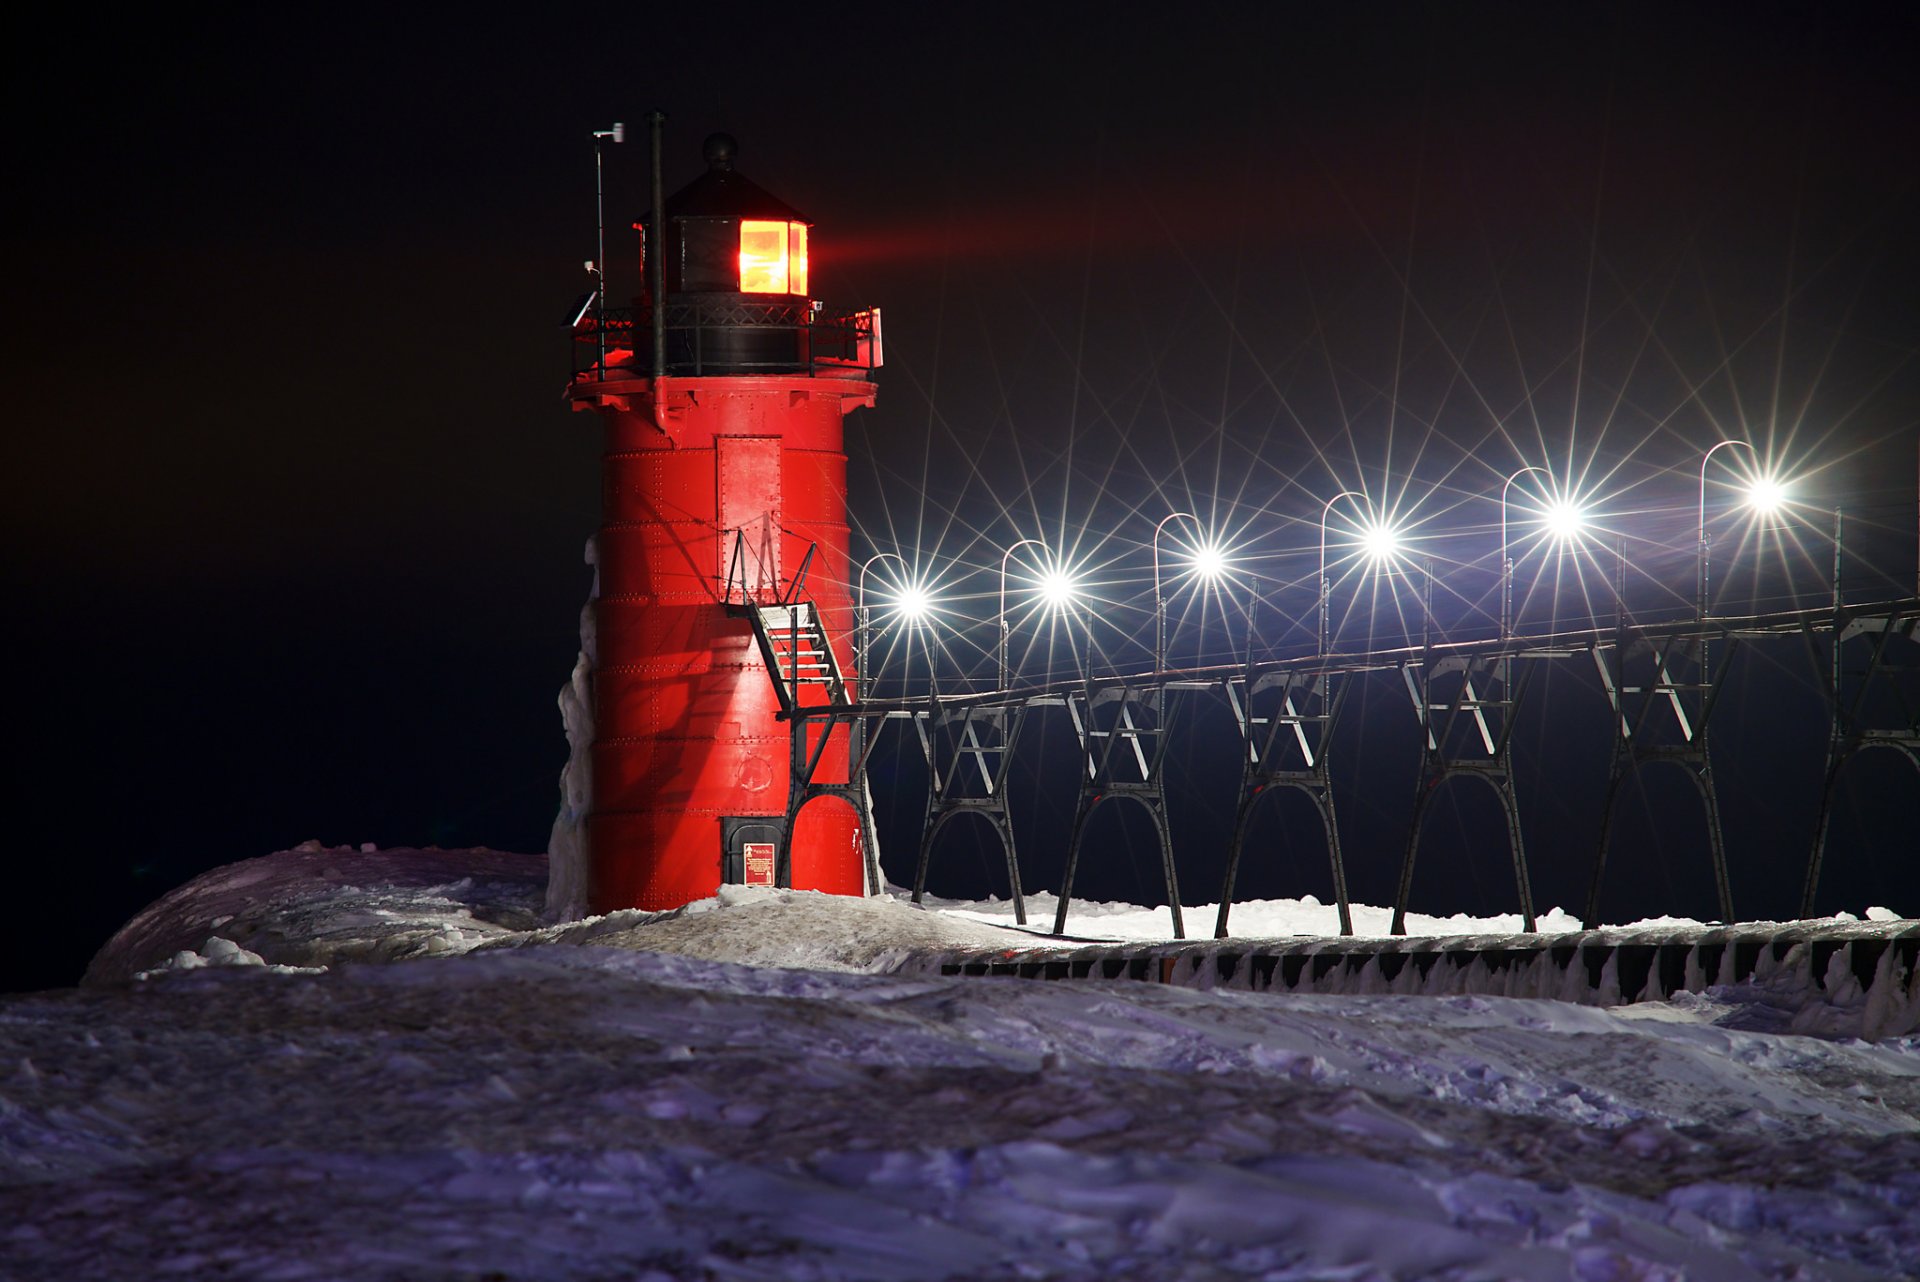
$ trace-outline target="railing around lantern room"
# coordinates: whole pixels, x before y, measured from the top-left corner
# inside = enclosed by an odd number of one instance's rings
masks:
[[[666,375],[673,377],[796,374],[818,377],[866,377],[883,364],[880,309],[830,314],[808,300],[750,300],[737,295],[671,297],[665,308]],[[605,359],[604,378],[650,377],[651,309],[644,306],[585,310],[573,327],[573,378],[592,377]]]

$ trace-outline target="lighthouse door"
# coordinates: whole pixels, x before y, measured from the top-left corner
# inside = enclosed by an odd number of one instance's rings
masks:
[[[781,439],[777,437],[716,436],[716,508],[721,534],[719,580],[727,585],[729,604],[737,592],[741,601],[769,601],[779,597],[781,574]]]
[[[726,817],[721,820],[723,848],[722,880],[727,884],[785,886],[789,881],[779,858],[781,820],[764,816]]]

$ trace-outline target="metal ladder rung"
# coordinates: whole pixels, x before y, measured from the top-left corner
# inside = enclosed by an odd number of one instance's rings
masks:
[[[835,705],[851,701],[817,608],[808,601],[789,601],[776,604],[749,606],[764,661],[778,689],[782,704],[791,710],[794,692],[803,687],[827,689]]]

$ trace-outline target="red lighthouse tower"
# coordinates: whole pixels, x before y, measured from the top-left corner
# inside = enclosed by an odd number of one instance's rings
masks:
[[[878,311],[833,316],[809,296],[809,220],[735,171],[733,139],[717,134],[705,141],[706,172],[660,206],[642,228],[649,288],[632,309],[593,309],[576,324],[576,371],[568,389],[575,408],[598,410],[605,428],[591,809],[587,818],[589,908],[674,908],[735,881],[859,895],[863,888],[864,795],[849,777],[848,724],[817,713],[853,702],[843,417],[876,398],[870,372],[879,365]],[[821,791],[841,798],[807,805]]]

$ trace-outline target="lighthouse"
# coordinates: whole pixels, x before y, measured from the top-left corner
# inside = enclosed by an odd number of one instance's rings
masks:
[[[849,777],[855,722],[830,715],[856,702],[843,427],[847,414],[873,404],[881,347],[878,309],[837,314],[811,298],[811,220],[739,173],[734,139],[719,133],[704,141],[705,172],[661,203],[655,118],[655,210],[640,224],[644,290],[629,308],[587,305],[574,320],[575,362],[567,393],[574,409],[597,412],[604,431],[590,808],[585,823],[590,911],[675,908],[734,882],[860,895],[872,861],[863,787]]]

